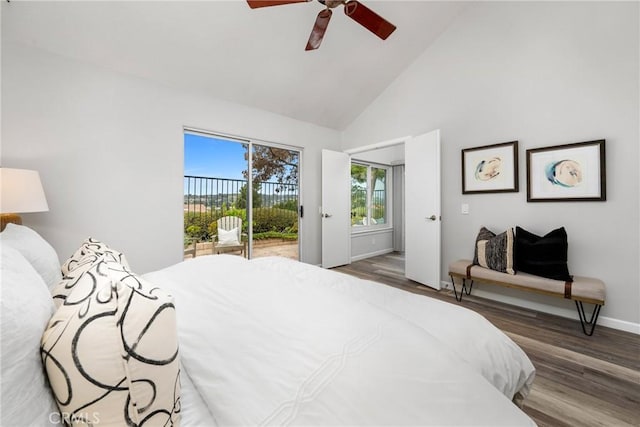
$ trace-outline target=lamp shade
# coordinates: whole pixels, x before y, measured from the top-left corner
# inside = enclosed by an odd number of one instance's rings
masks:
[[[40,212],[49,211],[48,206],[38,171],[20,169],[0,168],[0,213],[19,213]]]

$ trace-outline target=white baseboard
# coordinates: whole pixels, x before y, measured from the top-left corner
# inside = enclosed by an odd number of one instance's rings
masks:
[[[615,329],[632,333],[640,335],[640,324],[603,316],[598,318],[598,324]]]
[[[530,309],[536,310],[542,312],[576,320],[580,320],[575,309],[564,309],[557,307],[553,307],[536,302],[519,299],[515,299],[510,297],[489,292],[474,287],[473,294],[479,297],[493,300]],[[608,327],[615,329],[640,335],[640,324],[604,316],[600,316],[597,321],[597,325]],[[447,281],[441,281],[442,288],[452,290],[451,282]]]
[[[351,262],[359,261],[368,258],[376,256],[382,255],[393,252],[393,248],[386,248],[388,249],[377,250],[379,251],[372,252],[351,257]]]

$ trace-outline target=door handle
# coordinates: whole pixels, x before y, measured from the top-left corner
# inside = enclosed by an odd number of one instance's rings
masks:
[[[324,218],[328,218],[332,216],[331,214],[323,213],[321,216]]]
[[[437,217],[434,215],[429,216],[431,217],[429,217],[424,218],[432,221],[436,221]]]

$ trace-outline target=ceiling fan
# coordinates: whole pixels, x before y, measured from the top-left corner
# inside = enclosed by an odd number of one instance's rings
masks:
[[[356,0],[317,0],[327,8],[319,12],[307,43],[305,50],[312,50],[316,49],[320,46],[332,14],[332,9],[340,5],[344,5],[344,13],[357,22],[385,41],[396,28],[395,26]],[[247,2],[252,9],[256,8],[289,4],[307,2],[312,0],[247,0]]]

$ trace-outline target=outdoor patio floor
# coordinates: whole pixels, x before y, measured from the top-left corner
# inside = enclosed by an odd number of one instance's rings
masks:
[[[254,258],[270,256],[279,256],[298,260],[299,254],[298,241],[292,241],[270,240],[268,241],[256,241],[253,246],[252,257]],[[196,256],[213,255],[213,246],[211,242],[206,242],[204,243],[198,243],[196,247]],[[228,252],[227,254],[242,256],[239,250],[232,252]],[[188,255],[184,257],[185,260],[192,257]]]

